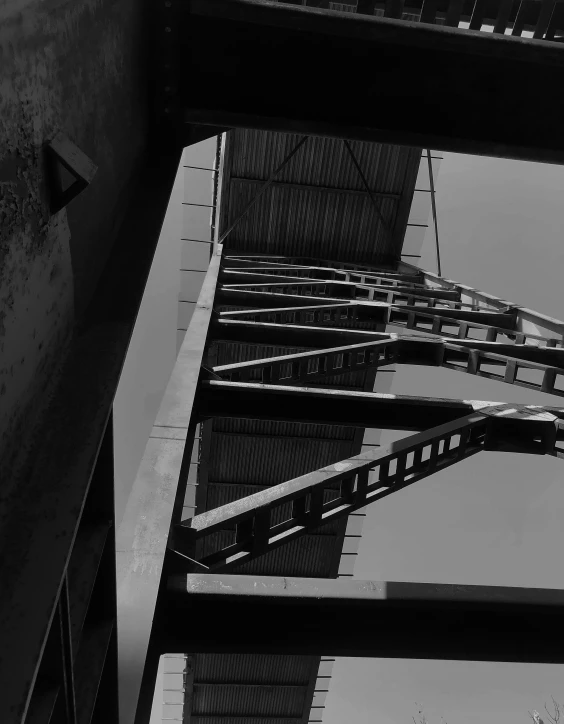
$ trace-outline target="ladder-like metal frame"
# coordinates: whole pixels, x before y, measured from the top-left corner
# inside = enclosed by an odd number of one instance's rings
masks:
[[[345,375],[395,364],[443,366],[564,397],[564,323],[401,263],[394,269],[357,268],[319,260],[225,254],[217,247],[171,381],[176,399],[153,431],[175,451],[162,446],[159,464],[172,465],[175,478],[168,515],[162,518],[158,539],[164,568],[152,576],[152,601],[139,603],[140,582],[129,577],[129,613],[145,607],[145,621],[152,626],[141,703],[151,689],[158,654],[190,645],[190,631],[174,630],[195,608],[194,590],[213,598],[213,610],[221,609],[219,589],[237,567],[324,526],[444,468],[485,450],[564,456],[564,408],[388,395],[322,386],[341,381]],[[182,505],[195,426],[216,416],[295,421],[408,430],[416,433],[388,447],[367,451],[183,521]],[[228,364],[214,364],[214,342],[233,341],[290,348],[288,354]],[[491,627],[488,648],[468,647],[468,657],[492,660],[555,660],[553,651],[510,652]],[[528,603],[519,599],[521,589],[503,589],[504,601],[519,603],[515,626],[529,626],[546,596],[557,592],[532,592]],[[210,627],[205,642],[194,632],[192,650],[227,650]],[[349,655],[376,655],[374,647],[342,648],[329,634],[324,654],[346,649]],[[252,636],[234,645],[239,650],[264,650],[264,643]],[[149,546],[156,541],[155,530],[138,530],[137,545]],[[447,607],[473,607],[472,601],[445,593]],[[252,607],[259,621],[278,600],[275,594],[263,608]],[[271,650],[305,650],[307,644],[289,642]],[[406,334],[376,331],[383,323],[406,329]],[[429,651],[429,656],[450,658],[447,645]],[[334,591],[335,598],[344,597],[352,611],[356,595]],[[258,577],[252,585],[268,588],[271,577]],[[413,655],[420,656],[425,644],[414,644]],[[409,645],[401,645],[401,656],[409,656]],[[561,611],[560,598],[550,612]],[[487,595],[479,605],[488,610]],[[296,591],[309,585],[297,582]],[[144,721],[140,704],[138,721]],[[308,650],[317,645],[312,637]],[[145,500],[146,510],[154,501]],[[538,379],[524,377],[532,372]]]

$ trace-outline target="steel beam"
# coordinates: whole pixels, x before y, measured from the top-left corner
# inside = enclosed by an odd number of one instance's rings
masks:
[[[442,26],[252,0],[194,0],[179,5],[180,38],[177,57],[186,59],[179,98],[185,121],[370,141],[527,160],[560,163],[564,161],[564,140],[560,131],[564,100],[554,91],[561,83],[564,54],[562,44]],[[334,68],[334,57],[345,57],[360,71],[351,76],[348,65]],[[249,79],[257,77],[257,57],[264,69],[259,94]],[[199,62],[211,45],[216,49],[204,66]],[[522,99],[522,88],[529,89],[525,104]],[[280,49],[292,47],[291,56]],[[448,116],[440,111],[448,106]],[[425,112],[412,112],[425,106]]]
[[[347,266],[343,263],[331,262],[327,260],[308,260],[311,262],[306,264],[304,259],[292,259],[284,257],[269,257],[265,255],[256,256],[252,255],[246,256],[229,255],[225,257],[225,268],[246,269],[256,269],[287,271],[306,271],[313,270],[317,273],[322,272],[332,279],[334,274],[366,276],[383,276],[393,279],[423,283],[423,276],[416,272],[402,274],[398,273],[391,268],[387,269],[376,267],[368,267],[351,264]],[[287,262],[279,261],[287,258]],[[361,281],[360,278],[353,281]],[[298,261],[305,262],[300,264]]]
[[[301,387],[286,385],[265,385],[257,383],[243,383],[211,380],[201,382],[201,397],[198,413],[199,418],[224,417],[296,421],[305,423],[418,431],[456,420],[473,411],[474,407],[470,401],[453,400],[372,393]]]
[[[391,335],[381,332],[376,332],[372,330],[309,326],[307,324],[299,325],[255,322],[216,318],[213,323],[213,336],[216,341],[233,341],[254,344],[310,348],[331,347],[337,344],[346,344],[389,339]]]
[[[417,270],[422,276],[429,289],[454,289],[458,291],[462,302],[473,305],[477,308],[486,306],[492,309],[511,311],[515,318],[514,329],[519,335],[520,340],[523,344],[529,339],[534,345],[545,340],[555,346],[564,346],[564,322],[487,293],[452,280],[446,279],[402,261],[398,263],[398,270],[405,273],[413,273]]]
[[[473,412],[451,422],[440,425],[376,450],[369,450],[199,515],[176,526],[172,548],[187,557],[187,570],[229,570],[332,522],[345,518],[351,513],[482,450],[494,450],[519,453],[560,455],[561,450],[556,448],[560,419],[546,409],[505,404],[472,403]],[[232,534],[227,540],[216,535],[228,531]]]
[[[248,288],[260,291],[280,291],[287,289],[290,293],[294,288],[303,294],[308,294],[308,289],[318,293],[344,298],[373,300],[377,297],[389,298],[390,293],[392,296],[391,301],[401,298],[448,300],[455,302],[460,300],[459,293],[455,290],[435,289],[431,290],[427,287],[417,287],[381,284],[382,285],[359,284],[337,280],[331,281],[309,280],[298,277],[291,281],[284,280],[262,283],[256,282],[244,284],[235,284],[231,283],[221,287],[234,290],[244,290]],[[237,273],[232,271],[232,275]]]
[[[173,518],[173,510],[182,504],[192,446],[185,444],[195,426],[192,414],[212,310],[221,256],[221,247],[218,247],[211,261],[187,332],[166,390],[131,493],[117,538],[118,622],[120,678],[120,724],[133,724],[137,707],[140,717],[144,717],[147,701],[138,702],[143,673],[150,682],[155,661],[148,653],[151,629],[159,589],[167,539]],[[153,689],[146,684],[142,693],[147,697]]]
[[[187,570],[209,569],[227,571],[316,530],[322,526],[347,517],[351,513],[482,450],[491,437],[489,418],[479,413],[472,413],[452,422],[438,426],[385,447],[367,451],[202,514],[175,526],[172,548],[187,556]],[[226,543],[218,542],[216,534],[227,530],[234,533],[233,541]]]
[[[226,365],[219,365],[212,368],[213,372],[223,378],[235,381],[249,381],[253,372],[259,372],[261,382],[278,384],[305,383],[311,381],[367,369],[375,370],[379,367],[389,365],[396,361],[396,349],[398,345],[396,340],[385,340],[341,347],[326,350],[300,353]]]
[[[363,189],[343,188],[310,184],[305,184],[297,182],[290,182],[274,181],[271,186],[275,187],[288,188],[315,192],[330,193],[341,195],[358,196],[363,197],[367,194]],[[246,184],[251,185],[259,185],[264,183],[264,179],[249,178],[243,177],[231,176],[230,183]],[[375,191],[371,191],[372,195],[378,198],[388,198],[399,202],[401,195],[397,193]]]
[[[421,337],[389,335],[390,338],[341,346],[216,366],[211,369],[217,376],[234,381],[256,381],[281,384],[301,384],[346,374],[356,371],[373,369],[390,364],[440,366],[564,397],[564,349],[534,347],[530,345],[513,345],[466,339],[455,345],[443,339],[426,339]],[[533,372],[539,373],[539,379],[525,379],[517,375]],[[496,372],[488,371],[485,367],[496,367]]]
[[[556,634],[564,623],[564,592],[560,590],[422,583],[311,579],[215,574],[191,574],[171,577],[168,583],[167,618],[161,641],[163,651],[179,651],[305,654],[313,653],[334,656],[554,663],[564,663],[564,651]],[[200,626],[190,625],[196,619]]]

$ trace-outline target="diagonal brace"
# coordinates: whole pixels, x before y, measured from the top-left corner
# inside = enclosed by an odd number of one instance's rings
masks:
[[[323,468],[197,516],[175,527],[173,549],[207,566],[210,571],[226,571],[315,530],[342,517],[484,449],[490,420],[480,413],[472,413],[459,419],[376,450],[367,452]],[[215,550],[208,550],[215,533],[232,530],[233,542]]]

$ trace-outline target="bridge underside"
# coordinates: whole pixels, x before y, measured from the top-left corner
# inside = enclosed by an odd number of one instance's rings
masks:
[[[16,256],[18,275],[8,284],[2,318],[8,332],[7,398],[15,411],[27,410],[14,430],[4,426],[26,458],[21,474],[12,474],[9,459],[0,460],[8,482],[3,482],[0,579],[11,595],[0,600],[1,697],[0,720],[8,722],[61,721],[117,720],[117,649],[113,517],[112,404],[183,146],[235,127],[409,146],[398,153],[411,169],[420,147],[556,163],[564,162],[562,75],[564,47],[554,42],[495,36],[457,29],[243,0],[167,1],[111,11],[115,4],[102,2],[94,15],[88,2],[41,7],[41,34],[35,35],[37,8],[30,2],[22,13],[8,9],[6,75],[16,67],[53,80],[48,95],[19,118],[20,94],[14,91],[9,105],[11,138],[1,149],[10,189],[30,183],[31,196],[41,199],[29,214],[19,196],[4,228],[0,252]],[[184,444],[199,423],[223,415],[225,439],[239,399],[230,386],[224,398],[205,392],[219,388],[202,373],[201,400],[195,397],[203,360],[215,367],[236,364],[265,356],[354,343],[352,332],[382,334],[385,320],[439,334],[449,317],[399,309],[385,282],[359,282],[360,288],[386,286],[383,299],[391,307],[328,330],[324,321],[315,330],[276,321],[277,308],[300,306],[288,289],[271,292],[249,289],[259,278],[254,260],[238,288],[232,280],[240,265],[235,258],[216,290],[225,309],[258,309],[264,319],[231,324],[212,313],[220,260],[197,312],[158,422],[169,436],[158,437],[158,461],[134,502],[132,532],[140,537],[127,541],[124,572],[131,577],[119,597],[144,609],[139,619],[130,618],[136,650],[120,671],[123,686],[138,692],[156,603],[172,605],[166,584],[183,573],[180,550],[165,549],[171,522],[178,523],[190,460]],[[524,348],[524,333],[561,346],[562,326],[557,320],[544,321],[500,302],[487,318],[457,315],[458,347],[443,339],[424,359],[477,374],[487,354],[507,382],[552,392],[563,371],[560,356],[520,350],[516,358],[504,349],[462,345],[469,326],[504,336]],[[95,179],[69,207],[70,251],[65,208],[50,215],[44,194],[40,152],[60,126],[99,168]],[[389,275],[400,254],[411,175],[409,183],[388,194],[388,222],[394,221],[394,244],[381,246],[378,259]],[[319,437],[317,466],[356,454],[362,445],[354,423],[363,428],[371,419],[365,414],[328,440]],[[511,624],[529,630],[528,660],[549,660],[558,655],[532,642],[536,614],[553,616],[552,604],[543,598],[522,603]],[[46,410],[31,441],[18,434],[36,416],[14,392],[34,378]],[[562,455],[562,426],[556,436],[552,419],[539,439],[523,436],[533,452]],[[158,608],[143,696],[151,698],[155,656],[170,649],[168,636],[158,637],[163,608]],[[370,387],[376,369],[365,367],[330,383],[361,392]],[[302,665],[302,713],[307,709],[319,656],[315,652]],[[40,219],[41,234],[24,236],[33,253],[21,259],[21,228]],[[283,429],[301,393],[287,392],[276,433]],[[516,374],[523,359],[539,373],[539,383],[518,381]],[[248,386],[249,401],[260,424],[267,404]],[[452,299],[452,284],[439,291],[428,275],[418,283],[434,288],[438,300]],[[236,180],[242,189],[258,189],[269,174]],[[203,357],[212,339],[220,340],[223,358]],[[278,373],[265,364],[251,371],[258,382]],[[210,607],[191,599],[202,616],[223,607],[204,597]],[[338,304],[355,300],[356,282],[344,296],[334,284]],[[397,362],[414,363],[414,349],[403,345]],[[306,179],[290,178],[288,188],[301,184],[304,197],[313,192]],[[337,521],[331,523],[331,537],[342,543],[345,528]],[[140,534],[136,526],[147,511],[155,525]],[[210,651],[210,643],[187,637],[181,644]],[[434,414],[436,424],[457,421],[461,407],[444,417]],[[415,272],[400,265],[394,270],[408,285]],[[281,435],[262,435],[265,456]],[[122,724],[133,722],[136,693],[131,698]],[[51,328],[39,323],[46,309],[59,321]],[[186,614],[183,599],[174,603],[177,624]],[[319,652],[319,639],[304,640],[304,650]],[[227,502],[212,491],[207,510]],[[27,272],[35,265],[41,269],[41,287]],[[49,360],[40,352],[44,342],[37,329],[49,338]],[[232,210],[245,207],[246,190],[242,190]],[[358,201],[364,187],[342,190]],[[335,576],[335,557],[320,575]],[[304,550],[323,537],[308,533]],[[242,411],[237,434],[250,428]],[[423,423],[419,417],[404,427],[417,431]],[[89,48],[104,48],[91,65]],[[49,378],[54,382],[48,396],[41,384]],[[20,179],[22,171],[33,171],[31,182]],[[491,656],[509,656],[492,645]],[[296,357],[298,384],[303,365]],[[96,95],[86,84],[96,78]],[[240,646],[223,631],[230,647]],[[43,246],[45,227],[53,234]],[[349,414],[350,400],[338,406]],[[280,482],[273,473],[266,487]],[[62,266],[50,250],[63,254]]]
[[[438,150],[558,163],[564,161],[564,142],[561,131],[564,114],[564,100],[557,90],[562,84],[564,65],[564,46],[551,42],[357,14],[347,14],[284,4],[265,4],[249,0],[196,0],[172,6],[174,22],[178,24],[177,51],[178,92],[171,100],[184,121],[337,137],[434,148]]]

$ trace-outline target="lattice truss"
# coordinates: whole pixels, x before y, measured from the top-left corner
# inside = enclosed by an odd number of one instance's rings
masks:
[[[382,394],[329,387],[354,372],[372,370],[389,365],[424,365],[444,367],[564,397],[563,323],[401,262],[394,271],[299,258],[225,255],[220,271],[209,338],[307,350],[230,364],[214,364],[210,353],[200,381],[197,417],[202,421],[216,416],[279,420],[299,420],[312,423],[409,430],[415,433],[391,445],[364,452],[186,520],[174,519],[169,547],[182,559],[185,573],[225,572],[324,526],[417,481],[484,450],[564,456],[564,407],[513,405],[509,403],[437,399]],[[382,332],[386,325],[404,328],[402,334]]]

